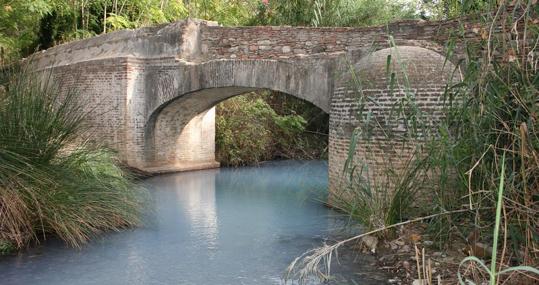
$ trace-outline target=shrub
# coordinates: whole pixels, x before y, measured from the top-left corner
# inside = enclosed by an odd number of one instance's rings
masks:
[[[311,108],[305,108],[307,103],[297,100],[290,100],[295,103],[288,105],[281,94],[278,99],[271,92],[244,94],[228,100],[218,105],[216,123],[216,144],[218,160],[223,164],[235,166],[253,164],[276,158],[299,159],[306,159],[321,158],[325,153],[327,146],[327,137],[319,131],[307,131],[307,127],[311,127],[305,117],[315,118],[309,114],[296,114],[293,110],[313,112]]]
[[[107,230],[118,230],[124,227],[140,224],[139,216],[143,199],[142,192],[120,168],[113,154],[105,148],[87,145],[85,135],[87,129],[84,123],[85,114],[81,106],[76,103],[76,94],[71,92],[62,96],[52,84],[47,84],[26,73],[20,73],[11,75],[4,92],[0,96],[0,178],[0,240],[11,241],[19,248],[31,241],[49,234],[56,235],[71,246],[80,246],[93,236]]]
[[[514,30],[498,37],[487,36],[478,48],[476,43],[464,43],[468,49],[467,61],[462,63],[465,71],[463,82],[448,89],[448,96],[464,98],[461,102],[450,107],[446,121],[440,124],[440,132],[447,135],[433,142],[431,147],[433,164],[441,171],[443,179],[453,173],[458,187],[441,182],[435,193],[437,198],[433,207],[441,211],[452,210],[465,207],[473,211],[450,217],[441,217],[433,220],[432,228],[442,240],[448,239],[452,229],[457,229],[466,235],[469,231],[479,231],[479,239],[486,244],[494,239],[491,229],[496,223],[495,212],[499,186],[504,188],[502,204],[505,213],[502,220],[504,225],[500,230],[507,248],[500,260],[502,267],[514,263],[537,266],[539,256],[536,250],[539,239],[539,166],[538,162],[539,150],[538,122],[539,110],[537,103],[539,92],[539,79],[536,54],[539,31],[534,23],[539,9],[537,5],[529,5],[517,0],[512,10],[501,4],[498,12],[486,18],[484,26],[488,27],[497,23],[496,17],[508,20],[499,23],[504,30],[508,27],[519,27],[518,32]],[[504,155],[507,176],[500,186],[499,170],[503,160]],[[482,52],[481,47],[489,46],[490,52]],[[523,35],[527,40],[513,40]]]
[[[260,98],[250,99],[248,94],[231,99],[218,107],[216,125],[216,138],[217,156],[219,161],[227,165],[236,166],[250,164],[255,164],[261,161],[270,159],[274,147],[270,127],[271,120],[273,117],[274,113],[270,106]]]

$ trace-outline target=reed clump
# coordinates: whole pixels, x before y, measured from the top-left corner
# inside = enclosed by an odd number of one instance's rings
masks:
[[[71,246],[79,247],[92,237],[104,231],[117,230],[139,224],[144,198],[144,191],[133,184],[133,180],[121,169],[113,153],[106,149],[87,143],[90,132],[85,123],[85,110],[77,103],[76,92],[61,93],[50,80],[41,80],[35,75],[22,71],[10,73],[3,85],[0,98],[0,243],[4,251],[20,248],[32,241],[38,241],[50,234],[58,237]]]
[[[456,68],[462,72],[462,81],[448,84],[444,96],[446,101],[444,120],[438,124],[435,134],[422,143],[422,150],[403,172],[412,174],[414,189],[421,188],[421,183],[430,183],[432,196],[429,202],[421,200],[421,211],[413,211],[413,202],[400,209],[407,213],[391,223],[387,219],[377,227],[369,223],[374,215],[389,217],[393,198],[385,202],[386,215],[372,212],[373,196],[369,181],[357,183],[357,177],[366,177],[358,170],[364,167],[347,163],[349,178],[354,195],[342,209],[368,226],[371,231],[361,235],[315,249],[295,260],[288,270],[288,277],[304,280],[313,275],[321,279],[328,279],[332,254],[344,243],[357,241],[366,235],[380,235],[401,225],[418,222],[429,223],[430,232],[442,250],[458,237],[462,243],[472,245],[459,269],[458,275],[460,284],[501,284],[535,284],[539,278],[539,163],[539,33],[538,24],[539,6],[533,1],[513,1],[511,8],[504,2],[499,2],[496,10],[478,14],[475,19],[480,21],[479,40],[471,41],[457,31],[448,43],[447,58],[453,57],[455,45],[467,52]],[[476,256],[472,246],[478,241],[491,247],[490,260]],[[394,183],[375,190],[397,193],[401,184]],[[405,201],[418,201],[416,194],[422,191],[407,191],[410,195]],[[417,179],[416,172],[424,176],[431,174],[438,181]],[[350,154],[356,146],[353,139]],[[360,120],[360,125],[368,123]]]

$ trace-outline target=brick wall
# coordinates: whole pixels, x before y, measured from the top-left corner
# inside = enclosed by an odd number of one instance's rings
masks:
[[[365,160],[369,166],[368,176],[377,178],[386,165],[401,165],[422,142],[398,138],[405,133],[402,118],[391,117],[396,104],[402,102],[408,89],[415,95],[415,104],[427,118],[431,126],[424,131],[432,130],[441,118],[441,96],[449,72],[462,53],[458,42],[454,55],[444,67],[445,42],[451,30],[462,25],[466,37],[471,41],[479,41],[485,28],[471,21],[418,22],[408,21],[382,27],[364,28],[244,27],[221,27],[205,21],[189,20],[164,26],[117,32],[52,48],[35,56],[37,70],[51,71],[64,90],[76,89],[90,114],[88,124],[93,127],[95,141],[108,145],[117,150],[124,161],[134,167],[157,172],[214,167],[214,112],[212,107],[223,100],[242,93],[260,89],[271,89],[298,97],[314,104],[330,114],[329,160],[330,187],[332,191],[339,188],[352,133],[365,118],[358,114],[361,104],[349,71],[352,66],[362,81],[362,93],[366,99],[365,108],[386,130],[390,130],[397,136],[389,139],[378,130],[373,133],[372,140],[361,140],[356,151],[356,161]],[[390,52],[395,60],[399,83],[404,81],[403,73],[408,74],[409,88],[402,88],[403,84],[393,92],[389,92],[385,70],[387,57]],[[388,49],[388,35],[392,35],[398,51]]]
[[[351,138],[354,130],[360,130],[364,135],[359,136],[352,163],[363,169],[363,177],[374,186],[393,182],[390,178],[398,178],[415,154],[421,155],[422,140],[429,133],[434,133],[443,115],[443,96],[446,83],[459,80],[459,74],[454,74],[455,66],[438,53],[420,47],[400,46],[401,47],[383,49],[363,57],[354,64],[354,77],[350,74],[341,77],[338,81],[332,100],[330,122],[329,173],[331,190],[342,189],[344,163],[348,157]],[[412,123],[405,120],[411,118],[412,114],[416,114],[421,127],[414,137],[410,137]],[[395,73],[394,87],[390,87],[390,73]],[[391,56],[391,65],[388,73],[387,56]],[[387,173],[391,173],[389,178]]]
[[[126,67],[126,60],[121,58],[109,60],[97,60],[90,63],[78,63],[55,68],[51,74],[49,70],[44,72],[45,77],[51,75],[61,91],[68,92],[76,92],[80,98],[79,103],[87,114],[85,123],[90,127],[85,135],[89,136],[89,139],[97,143],[104,144],[124,154],[126,153],[126,147],[125,143],[126,129],[123,127],[126,123],[123,114],[127,113],[125,96],[118,96],[118,94],[124,94],[129,73]]]

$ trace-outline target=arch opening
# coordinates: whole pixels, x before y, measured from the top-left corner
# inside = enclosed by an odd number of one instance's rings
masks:
[[[329,126],[329,114],[316,105],[297,96],[261,88],[239,87],[223,87],[221,88],[211,88],[185,94],[167,102],[158,108],[151,115],[145,127],[145,159],[146,163],[145,170],[154,173],[158,173],[202,169],[216,167],[220,165],[216,156],[216,106],[224,104],[230,99],[234,100],[243,97],[261,99],[262,94],[273,94],[273,96],[283,96],[310,107],[326,114],[327,126]],[[280,114],[269,106],[262,106],[274,112],[275,119],[282,118],[286,114]],[[249,114],[245,119],[248,124],[257,119],[255,114]],[[308,127],[309,121],[304,123]],[[286,124],[285,120],[279,120]],[[327,147],[327,135],[326,137],[326,149]]]

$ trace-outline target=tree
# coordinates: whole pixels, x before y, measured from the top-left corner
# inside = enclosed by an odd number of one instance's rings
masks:
[[[270,25],[316,26],[365,26],[381,24],[402,19],[415,18],[419,17],[418,8],[421,4],[419,0],[319,0],[275,0],[273,1],[263,1],[259,3],[257,13],[253,20],[253,24]]]

